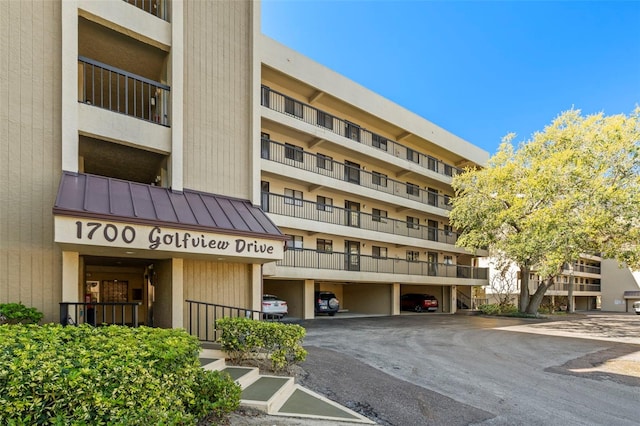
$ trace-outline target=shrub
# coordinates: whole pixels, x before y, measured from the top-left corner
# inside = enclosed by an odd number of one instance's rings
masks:
[[[488,315],[503,315],[514,314],[518,312],[517,306],[510,304],[485,304],[478,307],[478,308],[483,314]]]
[[[0,326],[0,390],[0,424],[117,424],[138,425],[161,424],[194,424],[211,409],[221,415],[239,404],[239,387],[226,375],[204,371],[200,366],[198,358],[199,342],[183,330],[175,330],[110,326],[94,328],[87,325],[66,328],[55,323],[42,326],[28,325]]]
[[[239,317],[237,318],[225,318],[217,320],[215,325],[221,332],[220,342],[223,350],[227,352],[232,363],[241,363],[249,359],[258,361],[265,360],[264,368],[274,371],[278,371],[289,367],[294,364],[306,360],[307,351],[301,345],[306,332],[304,328],[298,325],[264,321],[258,321],[247,318]]]
[[[0,304],[0,324],[6,323],[13,324],[17,323],[32,324],[36,324],[43,318],[44,314],[39,311],[35,308],[26,306],[20,302],[18,303],[12,303]]]

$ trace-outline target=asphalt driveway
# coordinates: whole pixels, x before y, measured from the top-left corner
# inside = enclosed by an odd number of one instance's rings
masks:
[[[308,330],[304,345],[310,353],[298,378],[300,383],[368,417],[382,425],[636,425],[640,423],[640,316],[613,314],[573,315],[551,320],[497,318],[455,315],[420,314],[391,317],[320,319],[301,323]],[[311,424],[303,421],[270,418],[246,424],[282,425]]]

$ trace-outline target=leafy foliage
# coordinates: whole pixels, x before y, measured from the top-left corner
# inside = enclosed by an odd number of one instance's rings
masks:
[[[173,330],[111,326],[95,328],[89,326],[65,327],[55,324],[41,325],[0,326],[0,404],[0,424],[30,425],[35,424],[117,424],[138,425],[161,424],[195,424],[197,420],[213,411],[219,414],[231,412],[239,403],[240,388],[227,376],[201,369],[198,359],[199,342],[182,330]]]
[[[535,312],[546,290],[561,271],[564,264],[577,260],[584,253],[602,253],[605,257],[617,259],[633,267],[640,267],[640,223],[636,215],[640,208],[640,108],[629,116],[621,115],[605,117],[602,113],[583,117],[578,110],[567,111],[555,119],[551,124],[515,149],[511,143],[515,135],[507,135],[497,152],[483,169],[470,169],[454,177],[452,184],[456,192],[450,217],[452,224],[462,232],[456,244],[470,249],[487,248],[517,264],[522,271],[521,307],[531,313]],[[528,271],[533,268],[545,281],[530,301],[528,295]]]
[[[224,318],[216,321],[216,328],[221,330],[220,342],[223,350],[228,353],[231,362],[240,363],[248,359],[257,360],[263,359],[268,360],[270,364],[265,367],[276,372],[306,359],[307,352],[301,345],[307,331],[302,327],[294,324],[287,324],[265,321],[258,321],[247,318],[237,317],[239,318]]]
[[[37,324],[44,317],[43,313],[32,307],[28,307],[20,302],[18,303],[12,303],[0,304],[0,325],[4,322],[12,323]]]

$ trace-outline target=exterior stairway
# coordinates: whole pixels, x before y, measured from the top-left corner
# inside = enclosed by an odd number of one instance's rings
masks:
[[[216,370],[226,372],[242,387],[240,406],[249,407],[262,411],[267,415],[329,420],[339,422],[348,422],[368,424],[376,424],[369,419],[295,383],[294,378],[281,376],[261,375],[257,368],[251,367],[227,366],[224,353],[220,349],[202,348],[200,355],[200,361],[203,368],[207,370]]]

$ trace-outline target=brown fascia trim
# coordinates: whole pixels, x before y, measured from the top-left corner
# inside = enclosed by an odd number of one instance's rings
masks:
[[[71,210],[54,207],[52,210],[54,215],[63,216],[67,216],[97,219],[122,223],[129,223],[152,226],[162,226],[185,230],[208,232],[223,233],[240,236],[255,238],[264,238],[282,241],[286,241],[290,238],[283,234],[259,233],[247,231],[242,231],[223,228],[218,228],[206,227],[195,225],[136,218],[130,217],[116,216]]]

